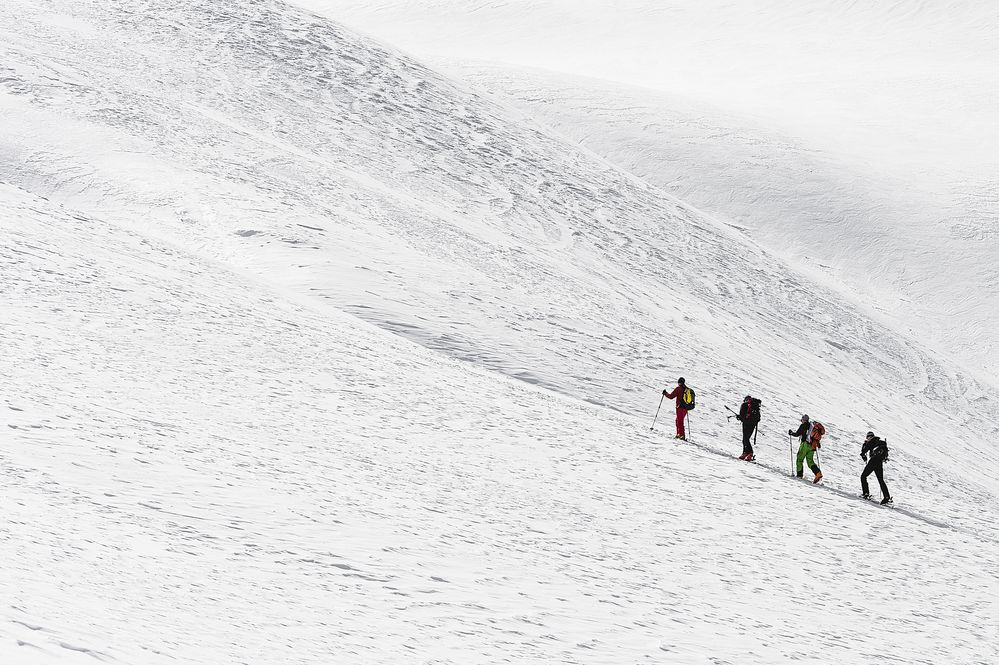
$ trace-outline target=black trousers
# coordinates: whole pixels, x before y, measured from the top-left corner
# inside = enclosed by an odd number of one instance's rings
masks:
[[[869,487],[867,479],[869,475],[873,472],[877,478],[883,498],[890,497],[889,491],[884,479],[883,466],[884,458],[871,458],[867,463],[861,476],[862,493],[869,494]]]
[[[758,424],[758,421],[742,421],[743,439],[743,455],[753,455],[753,450],[751,440],[753,434]]]

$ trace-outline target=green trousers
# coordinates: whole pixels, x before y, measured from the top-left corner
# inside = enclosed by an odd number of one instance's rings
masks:
[[[819,473],[819,468],[814,461],[814,452],[811,446],[810,442],[802,442],[799,447],[796,459],[796,473],[798,477],[803,477],[803,464],[806,460],[810,470],[814,473]]]

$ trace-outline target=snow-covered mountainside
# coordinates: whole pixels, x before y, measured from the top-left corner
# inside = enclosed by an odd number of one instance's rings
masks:
[[[326,18],[271,1],[44,3],[17,0],[0,6],[0,291],[5,433],[0,459],[3,501],[0,651],[3,662],[241,663],[418,662],[988,662],[997,658],[999,463],[992,459],[999,395],[919,342],[867,316],[865,306],[810,278],[746,235],[508,107]],[[856,501],[860,436],[873,427],[893,445],[887,478],[899,505],[894,512]],[[789,439],[781,434],[804,410],[827,424],[821,488],[787,478]],[[699,391],[691,444],[669,439],[669,404],[649,431],[661,389],[683,373]],[[756,466],[737,461],[737,436],[724,411],[749,391],[765,399]]]
[[[999,15],[991,3],[942,0],[914,3],[840,0],[739,2],[735,0],[633,0],[566,4],[557,0],[470,2],[450,0],[410,3],[393,0],[296,0],[305,5],[382,37],[516,102],[562,134],[717,217],[751,229],[755,238],[843,292],[877,304],[874,314],[900,332],[909,332],[998,388],[999,346],[999,116],[995,111],[999,88]]]
[[[292,293],[273,289],[227,267],[4,185],[4,223],[0,231],[5,313],[4,339],[5,411],[3,495],[0,656],[4,662],[212,663],[585,662],[885,662],[987,662],[995,658],[996,544],[988,536],[879,509],[686,444],[676,445],[631,418],[445,358]]]

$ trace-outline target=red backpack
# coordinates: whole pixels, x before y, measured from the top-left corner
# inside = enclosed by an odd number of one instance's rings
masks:
[[[811,426],[810,431],[810,441],[814,449],[822,448],[820,443],[822,436],[827,432],[821,422],[814,421]]]

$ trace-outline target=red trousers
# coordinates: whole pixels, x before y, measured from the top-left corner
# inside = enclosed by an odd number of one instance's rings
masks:
[[[676,426],[677,436],[685,438],[685,421],[688,411],[687,409],[677,408],[676,411]]]

